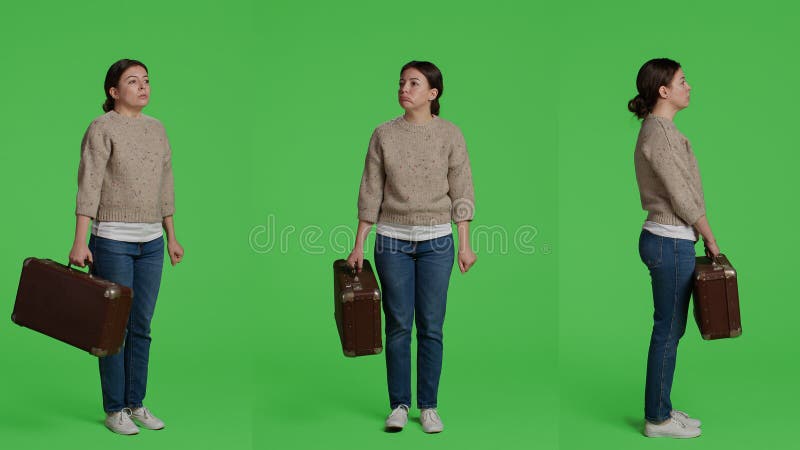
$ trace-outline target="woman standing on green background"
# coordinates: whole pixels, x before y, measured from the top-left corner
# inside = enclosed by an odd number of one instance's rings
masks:
[[[364,242],[373,224],[377,223],[374,259],[383,292],[383,305],[385,314],[387,379],[391,412],[385,423],[387,431],[400,431],[406,425],[411,401],[411,331],[415,321],[417,330],[417,400],[423,430],[428,433],[442,432],[443,425],[436,409],[443,354],[443,326],[448,286],[454,260],[454,247],[451,220],[456,223],[458,230],[458,265],[463,274],[477,261],[469,240],[469,225],[474,213],[474,196],[470,165],[463,136],[455,125],[439,117],[439,100],[443,91],[442,73],[431,62],[411,61],[401,69],[398,99],[405,114],[376,128],[370,141],[358,198],[359,221],[355,246],[348,259],[349,264],[360,269],[364,256]]]
[[[707,219],[702,186],[696,159],[688,140],[676,127],[673,121],[675,114],[689,105],[691,88],[679,63],[669,59],[653,59],[644,64],[639,71],[636,82],[638,93],[628,104],[628,109],[643,120],[634,153],[635,170],[643,209],[649,212],[639,239],[640,257],[650,271],[654,306],[654,322],[648,356],[645,395],[645,435],[649,437],[691,438],[699,436],[701,422],[672,407],[670,396],[679,341],[685,332],[695,261],[694,242],[702,235],[707,252],[715,256],[720,253]]]
[[[107,113],[92,121],[82,141],[78,180],[75,239],[69,255],[70,263],[83,267],[86,261],[92,262],[92,270],[97,276],[132,288],[134,293],[123,350],[117,354],[99,358],[99,365],[106,427],[119,434],[136,434],[139,430],[134,421],[148,429],[164,429],[164,422],[152,415],[143,404],[146,390],[150,343],[150,326],[160,285],[164,254],[163,229],[167,235],[169,256],[173,266],[181,261],[184,251],[175,237],[173,215],[175,211],[171,151],[164,128],[158,120],[141,114],[142,109],[149,103],[150,91],[148,71],[144,64],[136,60],[124,59],[113,64],[108,70],[104,85],[106,101],[102,108]],[[91,235],[88,246],[85,240],[91,222]]]

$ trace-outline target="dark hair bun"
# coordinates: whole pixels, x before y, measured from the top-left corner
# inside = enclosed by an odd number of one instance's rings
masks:
[[[639,118],[641,119],[647,116],[648,113],[650,112],[647,104],[645,100],[642,96],[637,94],[635,97],[628,102],[628,110],[633,113]]]
[[[105,102],[103,103],[102,108],[104,112],[108,112],[114,109],[115,107],[115,103],[113,98],[107,98]]]

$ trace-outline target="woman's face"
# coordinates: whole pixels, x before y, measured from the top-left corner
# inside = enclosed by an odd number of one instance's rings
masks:
[[[401,107],[408,112],[413,111],[420,111],[427,108],[430,112],[430,101],[434,100],[438,94],[438,89],[431,88],[426,78],[418,69],[412,67],[402,71],[399,83],[398,98]]]
[[[131,110],[140,110],[148,105],[150,94],[150,87],[148,74],[144,68],[140,66],[132,66],[125,70],[121,76],[117,86],[110,89],[110,93],[115,100],[115,108],[121,108]]]
[[[676,110],[680,110],[688,107],[690,100],[690,96],[691,86],[686,81],[686,77],[681,67],[675,73],[669,86],[665,87],[666,96],[666,100],[675,107]]]

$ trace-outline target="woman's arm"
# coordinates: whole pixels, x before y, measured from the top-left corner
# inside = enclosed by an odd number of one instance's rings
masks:
[[[364,254],[364,244],[373,224],[374,223],[362,220],[359,220],[358,226],[357,228],[354,247],[347,259],[347,262],[349,266],[354,268],[360,272],[363,266]]]
[[[347,259],[348,265],[360,272],[363,266],[364,254],[364,244],[373,224],[377,222],[383,200],[383,189],[386,177],[378,129],[376,129],[370,139],[361,180],[357,205],[359,222],[357,228],[354,247]]]
[[[81,155],[78,170],[78,190],[76,200],[76,215],[86,216],[88,226],[88,219],[97,217],[104,178],[111,154],[112,142],[102,125],[97,122],[93,122],[86,131],[81,146]],[[85,243],[85,235],[81,235],[80,240]]]
[[[455,141],[453,150],[450,154],[449,166],[447,174],[451,204],[451,220],[456,223],[458,234],[458,265],[462,273],[466,273],[475,263],[478,258],[471,248],[470,233],[470,221],[474,218],[475,200],[471,169],[465,141],[463,135],[459,132]]]
[[[713,256],[719,255],[720,251],[713,234],[709,223],[706,216],[704,215],[698,219],[694,225],[695,229],[700,233],[703,238],[705,247],[707,248],[709,253]]]
[[[76,217],[76,221],[74,241],[68,257],[70,263],[81,267],[85,267],[85,261],[93,262],[92,254],[87,245],[86,240],[88,229],[91,218],[83,215],[77,214]]]
[[[93,256],[87,245],[86,239],[91,219],[97,216],[105,171],[111,154],[112,144],[110,138],[99,122],[95,121],[88,128],[84,135],[81,145],[81,156],[78,171],[78,191],[76,199],[76,223],[73,244],[68,257],[70,263],[81,267],[85,267],[85,261],[93,262]]]
[[[462,221],[456,223],[458,232],[458,264],[462,273],[466,273],[475,263],[477,259],[477,255],[473,251],[471,247],[470,236],[470,221]]]
[[[377,128],[371,136],[366,157],[359,190],[358,203],[358,216],[359,220],[372,224],[378,221],[380,209],[383,201],[383,190],[386,177],[382,151]]]
[[[170,261],[173,266],[181,262],[184,254],[184,250],[175,237],[174,222],[173,216],[170,215],[163,218],[162,224],[167,236],[167,247]]]

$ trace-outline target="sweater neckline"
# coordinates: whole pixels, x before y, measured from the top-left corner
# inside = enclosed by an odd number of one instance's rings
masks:
[[[144,114],[140,114],[139,117],[132,117],[123,115],[112,109],[108,113],[111,118],[115,120],[121,121],[124,123],[139,123],[146,117]]]
[[[649,114],[648,114],[647,118],[650,118],[667,122],[673,124],[674,124],[674,121],[666,117],[651,113]]]
[[[406,120],[402,114],[398,119],[398,123],[405,129],[412,131],[420,131],[429,129],[435,125],[440,120],[438,116],[435,115],[431,118],[432,119],[420,124],[412,123]]]

